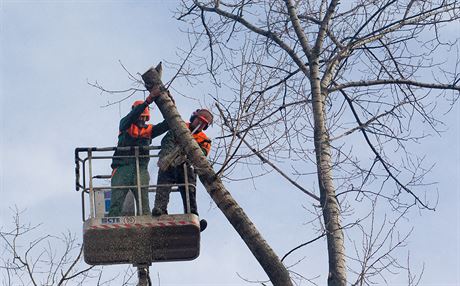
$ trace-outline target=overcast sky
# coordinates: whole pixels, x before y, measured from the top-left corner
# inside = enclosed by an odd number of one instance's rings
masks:
[[[132,100],[143,98],[141,91],[125,102],[104,108],[107,102],[121,98],[104,95],[87,83],[96,81],[108,89],[123,89],[132,85],[120,62],[132,73],[141,73],[159,61],[175,61],[177,49],[188,45],[187,38],[178,29],[185,26],[172,18],[176,1],[97,1],[97,5],[91,1],[13,1],[1,0],[0,8],[0,225],[8,225],[11,214],[9,208],[15,206],[26,210],[24,220],[34,223],[43,223],[42,233],[60,234],[68,229],[80,236],[82,226],[80,196],[74,189],[74,148],[85,146],[115,146],[119,119],[129,111]],[[460,173],[460,116],[458,106],[444,118],[447,124],[445,133],[428,141],[421,147],[436,165],[431,176],[438,182],[439,204],[436,211],[413,214],[411,218],[415,229],[409,240],[411,259],[415,271],[420,271],[424,265],[423,285],[460,285],[460,190],[458,181]],[[201,216],[208,220],[209,228],[202,234],[201,255],[195,261],[155,264],[150,268],[155,282],[161,277],[161,285],[249,285],[238,276],[253,280],[265,280],[266,276],[238,235],[215,206],[201,187],[197,196]],[[311,204],[300,192],[292,191],[292,195],[285,196],[278,190],[292,187],[270,175],[256,190],[242,183],[229,185],[229,190],[250,217],[280,257],[292,248],[314,237],[314,233],[303,224],[310,219],[300,206]],[[299,255],[307,261],[309,278],[322,275],[317,282],[325,284],[327,264],[324,240]],[[187,118],[191,111],[205,102],[200,92],[184,85],[178,88],[198,101],[176,95],[177,108]],[[164,79],[170,79],[175,71],[165,65]],[[158,110],[153,109],[152,122],[162,120]],[[108,267],[109,271],[118,271],[119,267]],[[217,134],[216,130],[210,130],[209,135]]]

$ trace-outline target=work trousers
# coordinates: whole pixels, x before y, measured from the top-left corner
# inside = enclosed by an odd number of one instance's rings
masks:
[[[117,216],[126,215],[122,212],[123,208],[123,204],[128,193],[131,190],[135,198],[135,202],[139,215],[139,204],[137,183],[136,164],[129,164],[115,168],[110,182],[112,187],[119,186],[130,186],[125,188],[112,188],[111,195],[111,200],[109,216]],[[143,215],[150,214],[148,192],[147,188],[141,188],[142,208]],[[148,172],[147,165],[140,165],[139,172],[141,185],[147,186],[149,183],[150,177]]]
[[[180,166],[171,167],[164,171],[159,170],[157,181],[158,186],[155,198],[155,209],[159,210],[161,213],[166,214],[167,212],[167,207],[169,200],[171,189],[170,187],[160,186],[166,184],[185,184],[185,179],[184,164],[187,170],[187,175],[189,186],[189,190],[190,212],[198,215],[196,199],[196,181],[197,177],[193,167],[186,163],[179,165]],[[182,198],[184,213],[188,212],[187,211],[187,204],[185,186],[180,186],[179,189]]]

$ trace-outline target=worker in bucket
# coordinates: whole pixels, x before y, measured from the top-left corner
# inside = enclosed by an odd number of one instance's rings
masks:
[[[150,88],[150,94],[144,101],[140,100],[133,102],[131,111],[124,117],[120,121],[117,147],[149,146],[154,138],[161,135],[170,129],[165,121],[155,125],[145,123],[150,119],[149,105],[161,94],[160,88],[156,86]],[[111,185],[112,187],[110,208],[108,216],[118,216],[132,214],[131,210],[127,213],[122,213],[123,205],[128,192],[131,190],[136,200],[137,209],[139,214],[137,179],[135,150],[132,148],[128,150],[116,150],[111,164],[112,170]],[[140,184],[144,186],[149,185],[149,175],[148,170],[149,156],[149,150],[139,148],[139,170]],[[147,188],[142,188],[141,192],[142,210],[143,215],[150,213],[148,194]],[[113,188],[119,186],[132,186],[128,188]]]
[[[168,214],[167,207],[169,200],[170,191],[170,186],[160,186],[167,184],[185,184],[184,164],[187,171],[187,177],[189,185],[189,190],[190,212],[198,216],[196,197],[196,181],[197,177],[193,167],[186,159],[172,131],[169,131],[163,138],[161,142],[161,150],[159,154],[159,158],[158,165],[159,169],[157,181],[158,187],[155,198],[155,204],[151,215],[158,216]],[[211,147],[211,141],[204,132],[213,121],[213,115],[206,109],[198,109],[190,116],[190,121],[187,125],[193,137],[200,147],[205,156],[209,155]],[[187,209],[186,191],[184,186],[180,186],[179,188],[182,198],[185,213]],[[202,231],[207,227],[207,223],[204,219],[200,221],[200,230]]]

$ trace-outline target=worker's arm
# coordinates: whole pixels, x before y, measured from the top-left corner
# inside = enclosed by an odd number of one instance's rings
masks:
[[[139,117],[145,109],[147,107],[161,94],[161,90],[158,86],[153,88],[152,88],[149,95],[142,104],[135,106],[125,117],[121,119],[119,129],[119,131],[123,131],[127,129],[131,126],[131,124],[135,123]],[[161,133],[160,134],[164,133],[164,131]]]
[[[149,103],[145,102],[141,104],[136,106],[124,117],[120,120],[119,131],[123,131],[127,129],[131,126],[131,124],[135,123],[144,110],[148,105],[148,104]]]
[[[153,124],[152,133],[152,137],[150,138],[154,138],[161,135],[169,130],[169,128],[168,124],[165,120],[158,124],[154,125]]]

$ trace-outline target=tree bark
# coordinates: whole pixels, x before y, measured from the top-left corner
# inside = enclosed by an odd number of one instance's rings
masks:
[[[336,196],[332,176],[332,156],[329,141],[329,137],[326,126],[325,113],[324,109],[326,95],[322,93],[318,56],[310,60],[312,100],[312,105],[314,121],[314,141],[317,167],[317,171],[320,193],[320,199],[327,236],[328,253],[329,263],[328,286],[345,286],[347,281],[344,244],[344,239],[340,221],[340,209]]]
[[[305,73],[306,68],[302,69],[310,81],[312,97],[312,103],[314,127],[314,141],[318,179],[320,192],[320,199],[326,231],[328,250],[329,265],[328,286],[342,286],[346,285],[346,270],[344,244],[343,234],[340,221],[340,209],[336,198],[335,189],[332,176],[332,157],[329,138],[326,123],[325,110],[326,88],[322,87],[319,63],[319,57],[329,23],[334,13],[339,1],[335,0],[331,1],[325,16],[321,23],[317,37],[313,48],[310,47],[304,32],[300,24],[294,2],[290,0],[285,0],[286,5],[291,22],[301,45],[303,51],[310,63],[310,70],[309,74]],[[325,77],[330,77],[332,70]]]
[[[155,101],[165,119],[168,123],[171,130],[179,140],[179,144],[195,168],[200,180],[213,200],[246,244],[266,273],[274,286],[291,286],[293,285],[287,270],[271,247],[268,244],[242,209],[228,192],[220,179],[214,171],[189,131],[171,99],[163,92],[159,98]]]

